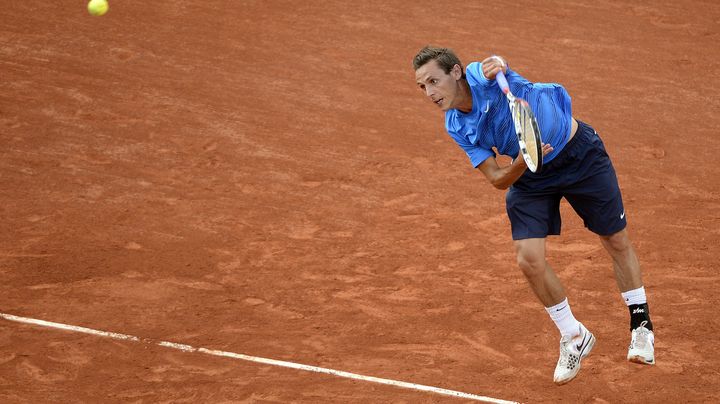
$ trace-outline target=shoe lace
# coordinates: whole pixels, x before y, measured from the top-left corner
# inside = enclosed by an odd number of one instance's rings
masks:
[[[645,326],[647,323],[647,321],[643,321],[638,328],[635,329],[635,337],[632,342],[635,347],[642,349],[648,344],[649,340],[650,331]]]

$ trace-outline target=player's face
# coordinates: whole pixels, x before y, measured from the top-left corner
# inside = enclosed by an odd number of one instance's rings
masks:
[[[459,80],[462,76],[460,65],[454,66],[450,73],[446,73],[438,64],[436,60],[431,60],[416,70],[416,80],[419,87],[433,103],[435,103],[443,112],[457,107],[461,100]]]

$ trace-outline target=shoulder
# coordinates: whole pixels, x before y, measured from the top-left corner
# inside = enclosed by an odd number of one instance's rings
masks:
[[[463,128],[465,123],[464,118],[460,115],[459,111],[455,109],[452,109],[445,112],[445,125],[447,133],[453,138],[457,140],[465,140],[462,134],[464,132]]]
[[[449,134],[454,135],[460,129],[461,125],[459,120],[458,111],[454,109],[451,109],[445,112],[445,127]]]

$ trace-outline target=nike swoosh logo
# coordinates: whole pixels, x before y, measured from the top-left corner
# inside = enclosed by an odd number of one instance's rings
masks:
[[[624,212],[620,215],[620,219],[623,219],[625,216],[625,212],[623,211]]]
[[[487,113],[489,110],[489,102],[490,101],[486,102],[486,107],[484,113]]]
[[[576,346],[575,346],[578,351],[578,352],[582,353],[581,348],[582,350],[582,347],[585,343],[588,335],[586,333],[581,343],[580,344],[576,344]]]

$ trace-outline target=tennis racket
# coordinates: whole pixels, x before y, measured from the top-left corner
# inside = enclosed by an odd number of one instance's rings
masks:
[[[507,81],[503,72],[499,71],[496,76],[497,81],[508,100],[521,153],[530,171],[534,173],[541,170],[543,162],[542,141],[540,131],[535,117],[530,106],[525,100],[515,97],[511,92]]]

